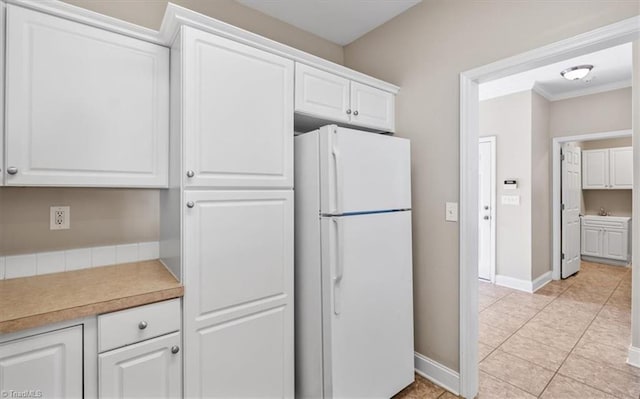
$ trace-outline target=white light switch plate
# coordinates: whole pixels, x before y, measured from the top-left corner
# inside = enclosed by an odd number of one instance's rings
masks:
[[[518,195],[502,195],[501,201],[503,205],[516,205],[516,206],[520,205],[520,196]]]
[[[445,217],[446,221],[458,222],[458,203],[452,202],[447,202],[446,205],[446,213]]]

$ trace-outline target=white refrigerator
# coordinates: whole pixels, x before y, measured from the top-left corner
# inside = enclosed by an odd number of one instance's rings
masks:
[[[410,142],[406,139],[330,125],[295,137],[295,288],[296,398],[389,398],[414,381],[410,156]]]

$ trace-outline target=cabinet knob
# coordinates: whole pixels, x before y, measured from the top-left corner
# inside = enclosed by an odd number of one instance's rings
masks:
[[[188,201],[186,205],[187,205],[188,208],[193,208],[195,205],[193,201]]]
[[[186,173],[187,177],[190,178],[194,177],[195,176],[195,172],[192,170],[188,170]]]
[[[489,220],[490,218],[490,217],[486,215],[482,218],[485,220]]]
[[[16,175],[18,172],[18,168],[13,166],[11,166],[7,168],[7,173],[11,175]]]
[[[359,113],[357,110],[353,112],[354,116],[357,116]]]
[[[146,321],[141,321],[140,323],[139,321],[138,328],[141,330],[143,330],[147,328],[148,324]]]
[[[349,116],[352,112],[351,109],[347,109],[346,112]]]
[[[179,346],[175,345],[176,346],[172,346],[171,351],[173,354],[177,354],[180,350]]]

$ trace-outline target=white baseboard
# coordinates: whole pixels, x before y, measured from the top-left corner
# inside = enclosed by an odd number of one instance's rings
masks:
[[[459,394],[460,386],[460,378],[459,373],[425,356],[415,352],[414,355],[414,361],[416,373],[438,385],[457,395]]]
[[[640,368],[640,348],[630,346],[628,356],[627,363],[632,366]]]
[[[519,279],[507,276],[501,275],[495,275],[495,284],[498,285],[529,293],[533,292],[532,291],[532,282],[527,280]]]
[[[502,275],[495,275],[495,284],[498,285],[529,293],[532,293],[541,288],[552,280],[552,272],[548,271],[534,280],[532,281],[520,279]]]
[[[616,266],[627,267],[629,267],[631,262],[612,259],[596,257],[589,256],[585,255],[581,255],[581,260],[589,262],[605,264]]]
[[[552,281],[552,271],[548,271],[537,278],[533,281],[532,286],[532,292],[535,292],[547,284]]]

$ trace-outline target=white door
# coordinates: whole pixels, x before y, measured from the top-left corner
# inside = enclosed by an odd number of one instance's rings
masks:
[[[633,189],[633,151],[632,147],[621,147],[619,148],[612,148],[609,150],[610,166],[610,175],[609,188],[616,189]]]
[[[183,301],[185,350],[185,397],[202,398],[292,398],[294,393],[293,277],[293,191],[247,191],[185,191],[184,236],[184,283],[187,288]]]
[[[627,238],[628,232],[622,229],[603,228],[602,234],[602,257],[620,260],[627,260]]]
[[[300,63],[295,63],[295,111],[301,113],[337,122],[349,122],[352,112],[350,108],[350,81],[344,78]]]
[[[410,141],[407,139],[338,127],[331,125],[320,129],[321,214],[341,214],[359,212],[404,209],[411,209],[411,184]]]
[[[580,247],[581,249],[580,238],[581,182],[581,152],[580,148],[569,144],[563,144],[562,149],[563,156],[561,172],[562,176],[561,182],[562,186],[561,200],[562,204],[562,210],[561,214],[562,222],[562,251],[561,274],[562,278],[568,277],[574,274],[580,270]]]
[[[395,110],[395,95],[391,93],[356,82],[351,82],[351,111],[352,109],[351,123],[385,131],[393,132],[395,130],[394,126]]]
[[[322,242],[324,365],[324,398],[389,398],[414,381],[414,372],[412,290],[411,211],[395,212],[321,218]]]
[[[597,150],[588,150],[582,152],[582,160],[583,164],[582,189],[607,189],[609,185],[609,168],[610,164],[609,159],[609,149],[599,149]]]
[[[176,332],[129,346],[103,353],[99,355],[99,398],[150,398],[177,399],[182,397],[182,358],[180,333]]]
[[[602,236],[603,230],[601,227],[583,226],[582,229],[582,237],[581,242],[582,249],[581,251],[582,255],[601,257],[603,255],[602,242],[603,244]]]
[[[293,187],[293,61],[228,39],[190,28],[183,28],[184,83],[183,92],[185,162],[184,179],[186,187],[268,187],[289,188]]]
[[[6,167],[6,183],[10,185],[91,186],[112,186],[166,187],[168,183],[169,97],[169,50],[164,47],[13,5],[7,5],[6,52]]]
[[[72,327],[0,344],[0,391],[3,397],[11,397],[10,392],[19,393],[37,391],[41,392],[41,398],[83,398],[83,333],[82,326]]]
[[[493,234],[494,224],[494,218],[491,216],[495,214],[493,208],[495,180],[494,160],[495,141],[487,141],[480,138],[479,149],[479,244],[478,250],[479,264],[478,277],[488,281],[493,279],[494,261],[494,238]]]

